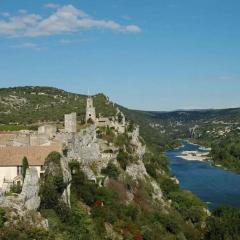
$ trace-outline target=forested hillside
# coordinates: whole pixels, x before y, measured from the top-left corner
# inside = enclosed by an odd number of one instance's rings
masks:
[[[12,88],[4,88],[0,89],[0,124],[34,124],[43,121],[59,122],[63,121],[64,114],[72,112],[77,112],[78,118],[80,120],[84,120],[85,114],[86,96],[78,94],[70,93],[59,89],[48,87],[16,87]],[[115,114],[115,109],[112,104],[108,102],[107,98],[103,94],[99,94],[94,97],[97,113],[101,112],[102,116],[111,116]]]

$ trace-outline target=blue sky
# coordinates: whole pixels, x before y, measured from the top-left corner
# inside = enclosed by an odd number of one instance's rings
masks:
[[[0,87],[34,85],[52,86],[79,93],[87,93],[88,88],[92,94],[104,91],[112,100],[130,108],[152,110],[164,110],[183,109],[240,107],[240,33],[239,29],[240,19],[240,2],[236,0],[102,0],[43,1],[23,0],[0,0]]]

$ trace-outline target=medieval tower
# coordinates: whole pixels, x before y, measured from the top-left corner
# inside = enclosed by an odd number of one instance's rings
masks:
[[[88,98],[87,96],[86,112],[86,118],[85,120],[87,124],[90,120],[91,121],[94,123],[96,122],[96,114],[95,107],[93,105],[93,98],[89,96]]]

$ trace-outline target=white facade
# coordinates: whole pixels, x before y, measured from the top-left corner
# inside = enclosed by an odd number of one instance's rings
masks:
[[[21,167],[19,166],[0,166],[0,191],[4,192],[8,190],[13,182],[14,182],[14,178],[21,175]],[[30,166],[30,168],[34,168],[33,167],[37,169],[38,175],[40,178],[40,174],[43,173],[42,168],[41,166]]]

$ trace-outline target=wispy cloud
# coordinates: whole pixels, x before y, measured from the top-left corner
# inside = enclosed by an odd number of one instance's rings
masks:
[[[1,14],[0,12],[0,16],[6,17],[10,17],[10,14],[7,12],[2,12]]]
[[[137,33],[141,32],[141,28],[136,25],[123,25],[112,20],[96,19],[90,16],[82,10],[77,8],[72,5],[59,6],[52,4],[46,4],[45,6],[55,9],[54,13],[45,18],[38,14],[28,13],[22,10],[19,15],[13,16],[7,16],[3,19],[0,18],[0,35],[6,36],[17,37],[32,37],[47,36],[66,33],[71,32],[76,32],[85,29],[103,29],[110,30],[118,32],[127,33]]]
[[[41,48],[38,44],[27,42],[25,43],[14,45],[13,44],[12,48],[21,48],[28,49],[41,50]]]
[[[74,43],[81,43],[91,41],[89,39],[83,38],[81,39],[61,39],[59,40],[59,44],[64,45],[66,45]]]
[[[60,5],[53,3],[49,3],[44,5],[45,8],[56,9],[60,7]]]
[[[131,17],[127,15],[123,15],[122,17],[123,19],[129,21],[133,19]]]

